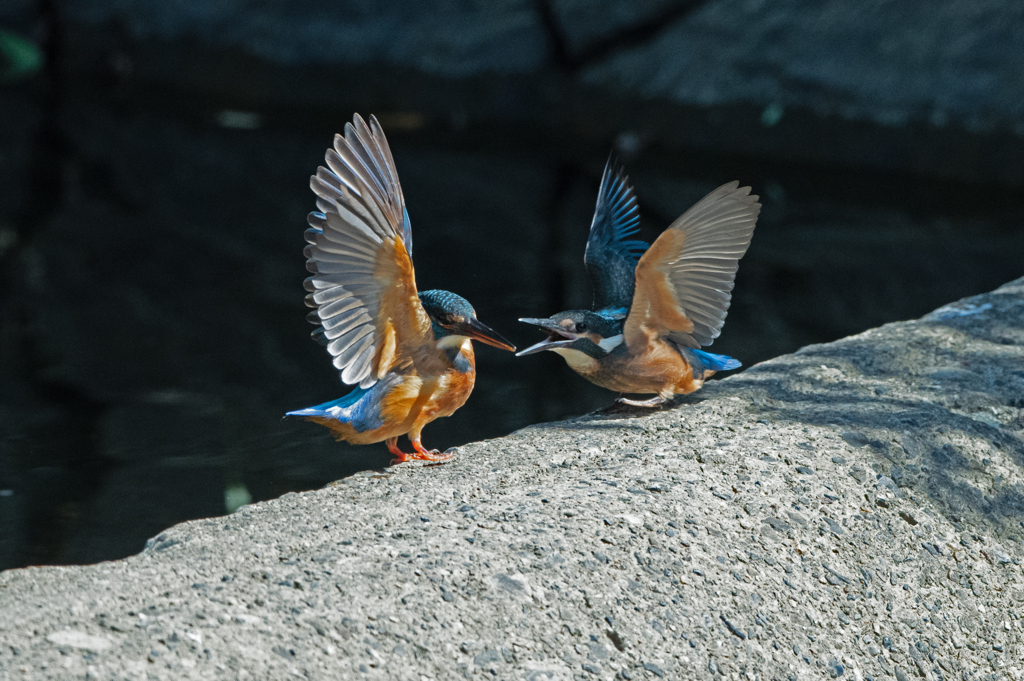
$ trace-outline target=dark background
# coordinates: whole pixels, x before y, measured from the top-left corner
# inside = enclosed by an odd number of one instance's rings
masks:
[[[929,310],[1024,275],[1024,4],[1016,0],[831,0],[706,0],[631,2],[583,0],[269,2],[254,0],[6,0],[0,6],[0,523],[0,569],[28,564],[89,562],[129,555],[170,523],[224,512],[249,496],[256,500],[317,486],[390,460],[383,445],[351,448],[310,423],[281,420],[283,412],[329,400],[345,392],[323,349],[309,340],[303,299],[305,214],[315,206],[307,184],[332,137],[355,112],[376,113],[389,137],[413,222],[419,288],[447,288],[468,297],[483,320],[523,347],[540,334],[514,320],[589,304],[582,254],[601,170],[611,148],[625,161],[639,196],[644,234],[649,240],[705,192],[733,178],[752,185],[765,204],[751,250],[742,262],[730,316],[714,350],[750,363]],[[425,429],[425,444],[443,448],[606,406],[615,396],[581,380],[553,353],[523,359],[478,345],[479,384],[467,407]]]

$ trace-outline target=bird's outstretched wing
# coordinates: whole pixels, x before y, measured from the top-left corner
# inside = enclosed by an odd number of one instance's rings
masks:
[[[411,256],[411,229],[400,184],[388,143],[376,119],[371,115],[368,126],[358,114],[351,124],[346,124],[344,136],[336,134],[333,148],[326,151],[327,168],[321,166],[311,178],[311,187],[316,194],[318,211],[309,214],[306,241],[307,269],[314,274],[305,280],[307,305],[314,308],[308,320],[320,326],[312,336],[326,346],[344,383],[370,387],[396,366],[410,362],[410,349],[425,342],[432,325],[418,298]]]
[[[641,258],[635,270],[636,290],[624,330],[625,342],[631,347],[639,347],[650,340],[666,337],[684,347],[697,348],[711,344],[719,334],[729,306],[738,262],[748,248],[761,206],[756,195],[750,195],[750,187],[738,188],[738,182],[731,182],[713,191],[688,210],[660,235]]]
[[[638,234],[639,212],[635,196],[623,169],[609,157],[604,170],[585,253],[585,263],[594,291],[594,309],[599,311],[611,308],[628,308],[633,297],[634,285],[634,270],[640,257],[649,246],[645,242],[629,238]]]

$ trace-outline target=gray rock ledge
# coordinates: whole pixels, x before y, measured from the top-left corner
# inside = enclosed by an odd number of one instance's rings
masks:
[[[327,488],[244,507],[231,516],[185,523],[156,536],[137,557],[89,566],[18,569],[0,575],[0,679],[344,679],[498,678],[505,679],[852,678],[1018,678],[1022,677],[1024,489],[1024,282],[1022,278],[994,292],[949,305],[917,321],[893,324],[756,365],[654,414],[611,410],[570,421],[533,426],[500,439],[468,445],[451,465],[402,467],[356,475]]]

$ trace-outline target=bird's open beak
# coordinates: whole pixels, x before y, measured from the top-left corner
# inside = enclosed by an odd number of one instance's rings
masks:
[[[548,338],[517,353],[516,356],[523,356],[570,345],[577,340],[577,336],[565,330],[565,328],[548,319],[522,318],[518,321],[536,326],[544,330],[550,332]]]
[[[509,342],[496,332],[473,317],[469,317],[463,322],[458,325],[457,332],[459,334],[501,349],[514,352],[516,349],[514,345]]]

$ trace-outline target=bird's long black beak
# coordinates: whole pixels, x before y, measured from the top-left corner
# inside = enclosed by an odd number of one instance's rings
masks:
[[[515,346],[489,327],[482,323],[474,317],[469,317],[459,324],[455,331],[459,334],[501,349],[514,352],[516,350]]]
[[[550,332],[548,338],[517,353],[516,356],[523,356],[570,345],[576,341],[577,337],[566,330],[561,326],[550,319],[520,318],[518,321],[536,326],[544,330]]]

